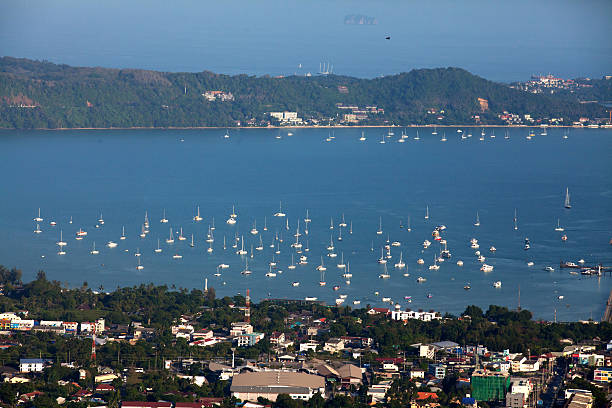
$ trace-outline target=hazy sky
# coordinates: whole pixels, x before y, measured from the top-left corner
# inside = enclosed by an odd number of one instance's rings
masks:
[[[506,81],[524,79],[534,73],[553,73],[564,76],[598,76],[612,72],[612,0],[606,0],[367,0],[225,0],[221,1],[195,0],[3,0],[0,6],[0,55],[34,58],[73,65],[95,65],[111,67],[130,67],[174,71],[195,71],[210,70],[223,73],[286,74],[318,70],[320,61],[332,62],[335,73],[366,77],[397,73],[423,67],[458,66],[493,80]],[[343,21],[346,14],[363,14],[377,18],[378,24],[373,26],[344,25]],[[298,63],[303,65],[303,71],[297,71]]]

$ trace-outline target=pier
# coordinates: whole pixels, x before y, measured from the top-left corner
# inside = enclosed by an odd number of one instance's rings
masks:
[[[611,289],[606,305],[606,307],[602,321],[603,322],[611,322],[612,320],[612,291]]]

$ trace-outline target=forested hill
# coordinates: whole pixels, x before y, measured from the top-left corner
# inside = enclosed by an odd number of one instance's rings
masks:
[[[581,117],[593,118],[607,116],[602,106],[595,104],[580,104],[568,96],[535,95],[483,79],[459,68],[422,69],[375,79],[362,79],[333,75],[318,76],[258,77],[244,75],[230,76],[209,72],[189,73],[171,73],[130,69],[85,68],[7,57],[0,59],[0,128],[148,127],[247,126],[265,126],[278,123],[268,112],[293,111],[307,124],[359,124],[368,125],[453,124],[470,125],[506,123],[499,117],[505,112],[523,119],[526,113],[536,120],[527,124],[547,123],[552,118],[563,118],[565,125]]]

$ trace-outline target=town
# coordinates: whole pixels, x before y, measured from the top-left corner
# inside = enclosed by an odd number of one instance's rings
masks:
[[[251,305],[248,295],[214,300],[214,288],[206,291],[159,292],[180,304],[200,305],[169,320],[161,315],[163,300],[157,312],[115,313],[89,321],[38,320],[46,311],[12,310],[0,314],[0,355],[2,359],[0,393],[3,403],[22,406],[173,407],[207,407],[211,406],[256,407],[329,406],[492,407],[605,407],[609,398],[609,386],[612,379],[612,347],[610,323],[589,321],[563,324],[531,321],[531,313],[492,306],[486,313],[472,305],[460,316],[442,315],[432,311],[371,308],[356,310],[307,301],[271,299]],[[65,298],[80,297],[82,313],[93,305],[99,312],[129,292],[115,296],[87,289],[62,289]],[[3,306],[12,298],[21,300],[22,306],[35,300],[23,298],[23,291],[38,286],[50,291],[57,285],[40,278],[20,288],[4,287]],[[128,293],[145,298],[161,288],[142,286]],[[523,331],[532,332],[536,340],[521,338]],[[143,317],[147,322],[126,319],[127,315]],[[108,321],[114,315],[120,322]]]

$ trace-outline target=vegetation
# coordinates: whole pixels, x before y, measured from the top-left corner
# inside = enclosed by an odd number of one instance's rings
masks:
[[[307,77],[290,76],[282,78],[220,75],[211,72],[189,73],[169,73],[129,69],[79,68],[45,62],[3,57],[0,61],[0,128],[155,127],[192,127],[203,126],[268,125],[270,118],[267,113],[273,111],[297,111],[302,118],[318,120],[321,124],[337,124],[346,111],[338,109],[337,104],[352,105],[362,108],[374,105],[384,109],[384,114],[370,115],[362,124],[500,124],[498,117],[503,111],[535,117],[564,117],[568,122],[582,117],[605,117],[604,108],[597,104],[580,104],[575,98],[561,95],[534,95],[483,79],[458,68],[423,69],[377,79],[361,79],[336,75]],[[233,101],[207,101],[201,94],[211,90],[230,92],[236,97]],[[477,98],[488,100],[488,108],[482,109]],[[476,122],[472,115],[480,115],[480,122]]]

